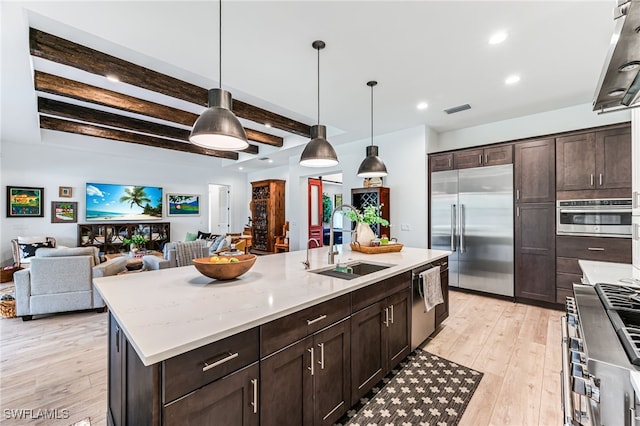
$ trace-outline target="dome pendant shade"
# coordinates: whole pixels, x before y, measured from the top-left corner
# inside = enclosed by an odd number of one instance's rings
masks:
[[[378,177],[383,177],[388,175],[387,170],[385,165],[378,155],[378,146],[371,145],[366,147],[366,158],[362,162],[358,170],[357,176],[365,178]]]
[[[231,93],[222,89],[210,89],[208,93],[208,103],[209,107],[200,115],[194,124],[189,140],[196,145],[209,149],[224,151],[233,151],[244,150],[249,146],[246,134],[242,125],[238,119],[231,110],[232,104],[232,97]]]
[[[326,126],[322,125],[315,125],[311,127],[311,139],[306,145],[302,153],[299,163],[300,165],[308,167],[326,167],[333,166],[338,164],[337,154],[332,146],[326,138]]]

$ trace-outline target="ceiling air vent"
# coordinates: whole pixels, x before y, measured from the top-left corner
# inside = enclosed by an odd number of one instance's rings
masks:
[[[451,114],[459,112],[470,109],[471,108],[469,104],[465,104],[461,105],[449,108],[444,110],[447,114]]]

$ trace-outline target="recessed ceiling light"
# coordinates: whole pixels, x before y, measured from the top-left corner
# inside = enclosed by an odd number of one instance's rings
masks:
[[[506,84],[511,85],[516,83],[520,81],[520,76],[518,75],[512,75],[508,77],[507,77],[505,81]]]
[[[270,128],[272,127],[270,123],[265,123],[265,125],[264,123],[265,127]]]
[[[239,165],[238,170],[243,170],[243,168],[244,167],[240,166]]]
[[[106,77],[109,81],[114,82],[120,82],[119,78],[113,75],[107,75]]]
[[[425,102],[421,102],[417,104],[417,109],[422,110],[424,110],[428,108],[428,104]]]
[[[492,35],[489,40],[489,44],[495,45],[501,43],[506,40],[507,36],[507,32],[499,32]]]

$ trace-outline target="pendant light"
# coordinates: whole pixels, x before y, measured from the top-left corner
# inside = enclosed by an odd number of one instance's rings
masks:
[[[366,178],[387,176],[387,170],[385,165],[378,155],[378,146],[373,145],[373,137],[374,133],[373,128],[373,88],[377,85],[377,81],[370,81],[366,83],[371,89],[371,145],[366,147],[366,157],[362,162],[358,170],[357,176]]]
[[[222,0],[219,0],[219,88],[208,90],[208,108],[198,117],[193,126],[189,139],[191,143],[209,149],[224,151],[235,151],[245,149],[249,146],[244,128],[232,111],[232,96],[230,92],[222,89]]]
[[[311,127],[310,132],[311,139],[304,148],[299,163],[300,165],[308,167],[326,167],[333,166],[338,164],[338,159],[334,149],[326,138],[326,126],[320,124],[320,50],[325,47],[325,43],[321,40],[317,40],[312,43],[312,47],[318,51],[318,124]]]

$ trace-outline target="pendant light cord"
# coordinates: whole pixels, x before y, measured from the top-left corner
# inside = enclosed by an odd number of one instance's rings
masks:
[[[369,86],[371,87],[371,144],[373,147],[373,137],[374,133],[373,120],[374,120],[373,113],[374,109],[373,96],[373,91],[374,85]]]
[[[219,3],[219,88],[222,89],[222,0],[220,0]]]
[[[320,48],[318,48],[317,51],[317,103],[318,119],[318,123],[316,124],[320,125]]]

